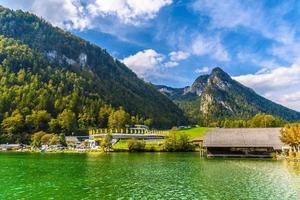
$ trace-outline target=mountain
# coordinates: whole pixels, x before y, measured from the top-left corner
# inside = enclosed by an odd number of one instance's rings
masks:
[[[212,70],[211,74],[199,76],[192,85],[184,88],[173,88],[160,85],[156,87],[158,90],[172,100],[192,118],[197,121],[206,119],[211,120],[229,118],[248,118],[253,116],[258,113],[270,114],[279,117],[288,121],[300,120],[300,113],[273,102],[259,95],[249,88],[232,79],[231,77],[220,68],[216,68]]]
[[[9,80],[10,77],[14,77],[21,73],[25,73],[25,79],[23,82],[13,81],[8,84],[4,80],[1,90],[6,87],[17,88],[23,88],[25,93],[16,95],[16,91],[10,91],[6,88],[4,92],[9,96],[8,101],[4,97],[0,95],[0,122],[8,116],[12,116],[14,111],[18,110],[25,119],[27,114],[32,114],[27,110],[46,110],[55,119],[64,108],[73,111],[78,122],[80,116],[87,114],[82,110],[89,110],[90,115],[86,118],[92,119],[93,122],[85,126],[98,126],[97,122],[98,114],[100,107],[104,105],[110,105],[116,109],[122,106],[127,112],[133,116],[137,115],[145,119],[151,119],[155,128],[166,128],[187,122],[182,112],[172,101],[157,91],[153,85],[145,82],[137,77],[129,68],[119,61],[111,56],[103,49],[59,28],[53,26],[49,23],[32,14],[20,10],[14,11],[0,6],[0,32],[3,49],[0,49],[0,62],[2,79]],[[33,84],[34,79],[40,87],[46,87],[43,94],[36,94],[30,88],[35,89]],[[18,101],[26,100],[26,98],[32,101],[18,105]],[[56,89],[57,94],[49,89],[49,83]],[[72,99],[79,105],[69,105]],[[44,101],[47,106],[43,106],[41,101]],[[29,93],[34,93],[29,98]],[[26,89],[24,83],[28,84]],[[37,100],[32,97],[36,95]],[[3,102],[8,103],[5,106]]]

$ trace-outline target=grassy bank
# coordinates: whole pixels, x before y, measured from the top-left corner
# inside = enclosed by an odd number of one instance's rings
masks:
[[[157,141],[145,141],[145,151],[163,151],[163,146],[164,140],[161,140]],[[113,145],[113,150],[116,151],[128,151],[128,140],[120,140],[119,142]]]
[[[174,132],[177,134],[185,133],[184,134],[188,135],[189,139],[192,140],[196,138],[204,136],[205,132],[210,128],[202,127],[192,127],[194,128],[190,128],[177,130]],[[165,140],[153,141],[147,141],[146,139],[145,144],[146,144],[144,152],[145,151],[164,151],[164,144]],[[116,151],[128,151],[128,140],[120,140],[119,142],[113,145],[113,150]],[[168,134],[170,132],[164,132],[164,134]]]
[[[204,136],[205,132],[210,128],[204,127],[194,127],[192,128],[182,129],[175,131],[178,133],[184,133],[188,135],[191,140],[195,139],[195,138]]]

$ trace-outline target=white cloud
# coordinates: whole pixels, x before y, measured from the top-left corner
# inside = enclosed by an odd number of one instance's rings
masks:
[[[131,69],[140,77],[146,78],[150,76],[154,76],[158,77],[159,73],[161,73],[165,69],[174,67],[179,65],[178,61],[182,60],[182,59],[187,56],[183,56],[183,52],[181,53],[175,52],[177,53],[171,52],[168,57],[159,53],[152,49],[148,49],[146,50],[140,51],[133,55],[131,55],[123,59],[122,62],[126,65]],[[176,59],[173,58],[176,53]]]
[[[181,51],[174,51],[170,53],[169,52],[170,60],[175,61],[179,61],[187,59],[190,55],[189,53]]]
[[[171,68],[179,65],[179,63],[178,62],[170,61],[165,63],[164,62],[164,66],[168,68]]]
[[[161,8],[172,4],[172,0],[96,0],[89,0],[83,3],[83,0],[28,0],[15,3],[8,2],[5,5],[10,7],[27,10],[47,20],[53,24],[62,28],[70,30],[71,29],[83,30],[87,29],[98,28],[103,22],[105,17],[111,23],[122,24],[138,25],[148,20],[155,18]]]
[[[232,28],[241,25],[250,25],[254,16],[257,17],[257,15],[255,15],[245,8],[243,6],[239,1],[235,0],[227,0],[223,2],[221,4],[219,0],[198,0],[193,3],[193,8],[194,10],[206,15],[210,16],[212,20],[212,25],[219,28],[223,27],[228,28]]]
[[[132,24],[137,25],[141,22],[145,20],[153,19],[157,14],[162,7],[172,4],[172,0],[115,0],[95,0],[94,2],[88,5],[88,9],[90,13],[94,16],[99,16],[97,15],[105,16],[109,15],[118,17],[123,23],[128,24]]]
[[[262,2],[255,2],[239,0],[228,0],[225,2],[220,3],[219,0],[197,0],[192,5],[193,10],[209,17],[210,21],[209,25],[212,30],[218,30],[222,29],[233,30],[235,31],[237,27],[242,27],[260,34],[264,37],[272,40],[275,42],[269,52],[271,55],[290,63],[294,63],[300,60],[299,52],[300,48],[299,44],[300,40],[297,36],[295,26],[287,20],[286,15],[290,9],[294,6],[292,2],[284,1],[278,5],[266,9]]]
[[[162,54],[157,53],[155,50],[151,49],[146,49],[148,50],[145,50],[138,52],[135,54],[123,59],[122,62],[128,66],[131,69],[139,76],[141,77],[145,77],[147,73],[155,71],[160,67],[162,66],[162,63],[165,58]]]
[[[284,43],[289,43],[293,42],[294,34],[295,34],[293,30],[283,19],[287,11],[290,6],[286,6],[286,8],[282,5],[278,6],[278,8],[274,7],[266,10],[261,2],[254,3],[241,0],[228,0],[225,2],[220,3],[219,0],[198,0],[192,4],[192,8],[196,11],[202,14],[209,16],[211,20],[211,26],[214,28],[226,28],[233,29],[240,26],[256,31],[262,34],[264,37],[276,40],[276,41]]]
[[[208,72],[212,69],[209,67],[201,67],[203,68],[198,68],[194,71],[197,73],[201,74],[205,74],[210,73]]]
[[[87,15],[85,14],[87,14],[84,7],[81,3],[80,0],[56,0],[46,1],[34,0],[32,4],[28,10],[45,19],[46,19],[55,25],[66,29],[77,29],[82,30],[90,26],[91,25],[91,21]]]
[[[294,39],[292,43],[286,44],[274,45],[271,49],[271,54],[276,56],[284,60],[285,61],[292,63],[296,63],[300,62],[300,53],[299,55],[300,49],[300,39]]]
[[[250,53],[239,52],[237,55],[238,60],[242,63],[251,63],[256,65],[262,68],[258,73],[279,67],[281,67],[280,66],[275,59],[271,58],[266,59],[256,54]]]
[[[192,53],[195,55],[202,56],[206,55],[210,56],[215,59],[221,61],[229,61],[230,59],[228,52],[226,51],[221,42],[221,39],[218,37],[205,37],[199,34],[197,36],[192,43]]]
[[[260,94],[274,101],[300,111],[300,100],[299,96],[300,80],[300,64],[295,64],[290,67],[281,67],[274,69],[268,71],[264,73],[243,75],[232,78],[253,89]]]

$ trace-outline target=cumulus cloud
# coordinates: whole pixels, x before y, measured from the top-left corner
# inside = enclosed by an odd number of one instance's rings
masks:
[[[169,57],[159,53],[152,49],[148,49],[146,50],[140,51],[133,55],[131,55],[123,59],[122,62],[128,66],[131,69],[140,77],[146,78],[151,75],[156,76],[164,69],[171,68],[179,65],[179,61],[180,61],[187,58],[187,54],[183,52],[173,52],[169,53]]]
[[[221,61],[229,61],[230,59],[228,52],[226,51],[221,42],[221,39],[218,37],[205,37],[200,34],[199,33],[192,43],[192,54],[200,56],[206,55],[210,56],[215,59]]]
[[[95,0],[94,2],[88,5],[88,9],[93,16],[103,15],[102,16],[110,15],[118,17],[123,23],[133,24],[137,25],[144,20],[153,19],[157,14],[162,7],[172,4],[172,0],[130,0]]]
[[[270,70],[264,73],[243,75],[234,77],[232,77],[236,80],[249,87],[253,89],[260,94],[274,101],[300,111],[300,97],[299,93],[300,83],[300,64],[295,64],[290,67],[279,67],[275,69]]]
[[[99,25],[99,21],[103,21],[103,19],[107,17],[116,19],[117,23],[125,24],[138,25],[148,20],[155,18],[161,8],[172,4],[172,0],[96,0],[91,0],[84,2],[81,0],[30,0],[21,2],[16,5],[12,3],[6,3],[11,7],[24,9],[34,13],[39,16],[47,20],[55,25],[68,30],[73,29],[82,30],[95,28],[95,23]]]
[[[139,76],[141,77],[145,77],[148,72],[155,71],[161,66],[163,61],[166,58],[161,54],[157,53],[155,50],[151,49],[146,49],[148,50],[145,50],[138,52],[135,54],[123,59],[122,62],[128,66],[131,69]]]
[[[164,62],[164,66],[168,68],[174,67],[179,65],[179,63],[178,62],[170,61],[165,63]]]
[[[180,51],[174,51],[170,53],[169,52],[170,60],[175,61],[179,61],[187,59],[190,55],[188,52]]]
[[[80,0],[56,0],[46,1],[34,0],[28,10],[45,19],[46,19],[55,25],[66,29],[80,29],[80,30],[84,29],[89,26],[90,26],[91,21],[90,20],[86,14],[87,14],[84,7],[81,3]]]

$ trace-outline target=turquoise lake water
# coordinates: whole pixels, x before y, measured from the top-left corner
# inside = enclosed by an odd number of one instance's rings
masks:
[[[229,199],[272,199],[276,200],[287,199],[300,199],[300,163],[295,163],[284,161],[276,161],[265,159],[205,159],[200,157],[198,153],[120,153],[98,154],[60,154],[0,153],[0,199]]]

